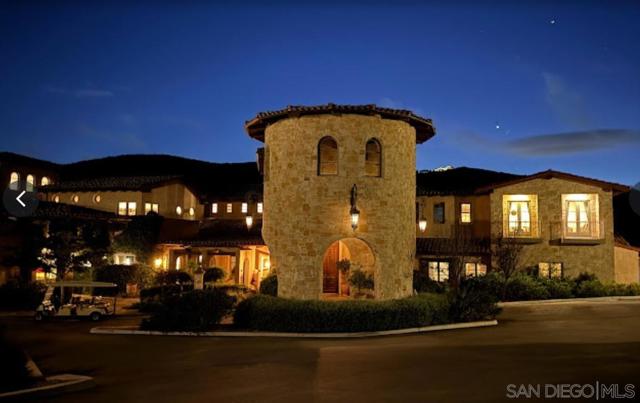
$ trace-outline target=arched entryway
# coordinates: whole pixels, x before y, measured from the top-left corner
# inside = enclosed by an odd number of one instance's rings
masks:
[[[356,238],[345,238],[334,242],[328,247],[324,254],[322,266],[323,273],[322,280],[322,292],[327,295],[346,296],[350,295],[350,289],[348,279],[351,272],[355,270],[361,270],[366,273],[373,275],[375,271],[375,256],[372,250],[367,243],[360,239]]]

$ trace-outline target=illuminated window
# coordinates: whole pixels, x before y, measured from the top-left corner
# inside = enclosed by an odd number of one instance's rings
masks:
[[[445,204],[443,203],[438,203],[434,205],[434,213],[433,211],[434,218],[434,222],[437,223],[441,224],[445,223]]]
[[[96,194],[93,199],[96,204],[100,203],[101,201],[101,196],[100,194]]]
[[[242,213],[247,213],[248,211],[248,203],[242,203],[241,205],[241,209]]]
[[[569,237],[597,237],[599,234],[599,217],[598,194],[562,194],[562,200],[563,206],[564,236]]]
[[[20,175],[16,172],[12,172],[10,175],[10,183],[9,188],[12,190],[18,190],[19,186]]]
[[[260,202],[258,203],[257,204],[257,213],[262,214],[263,212],[263,204],[264,203]]]
[[[538,272],[540,277],[549,278],[562,278],[563,274],[563,263],[551,263],[543,262],[538,264]]]
[[[48,177],[44,176],[41,179],[41,186],[46,186],[50,184],[50,181]]]
[[[331,137],[328,136],[321,139],[318,144],[318,164],[317,175],[338,175],[338,146],[336,141]]]
[[[217,214],[218,212],[218,203],[212,203],[211,208],[211,213],[213,214]]]
[[[124,265],[128,266],[132,265],[136,263],[136,255],[133,254],[117,253],[115,254],[114,255],[114,263],[117,265]]]
[[[461,213],[460,219],[461,223],[471,223],[471,204],[469,203],[461,203],[460,206],[460,215]]]
[[[159,205],[156,203],[145,203],[145,215],[149,214],[151,212],[158,213],[159,211]]]
[[[529,201],[509,201],[508,210],[509,208],[508,227],[509,234],[516,236],[526,236],[531,235],[531,220],[530,205]]]
[[[502,207],[503,209],[503,236],[508,237],[522,237],[526,238],[539,236],[538,212],[538,199],[536,194],[516,194],[514,195],[503,195]]]
[[[26,178],[26,191],[32,192],[34,189],[35,179],[33,175],[29,174]]]
[[[179,216],[182,216],[182,208],[179,206],[177,206],[175,212],[176,210],[176,214]]]
[[[428,261],[428,270],[429,278],[434,281],[443,282],[448,281],[449,277],[449,262],[443,261]]]
[[[56,194],[53,198],[53,200],[55,203],[59,203],[60,201],[60,197],[57,195]]]
[[[486,275],[487,271],[487,267],[485,264],[479,263],[475,263],[471,262],[469,263],[465,263],[465,275],[468,277],[474,277]]]
[[[79,201],[79,196],[77,195],[72,195],[71,200],[74,203],[78,203]]]
[[[226,208],[226,212],[228,213],[232,213],[233,211],[233,207],[232,203],[227,203]]]
[[[366,144],[365,155],[365,175],[373,177],[380,177],[382,173],[382,157],[381,146],[378,140],[374,139],[370,139]]]
[[[179,256],[176,258],[175,269],[179,271],[182,267],[182,263],[183,257],[181,256]]]
[[[119,202],[118,205],[118,215],[123,216],[135,216],[137,213],[137,203],[135,202]]]
[[[192,207],[190,207],[188,212],[191,217],[195,216],[195,209]]]

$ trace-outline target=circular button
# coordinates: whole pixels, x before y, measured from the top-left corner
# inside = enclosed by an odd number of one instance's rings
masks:
[[[9,214],[16,217],[24,217],[31,216],[37,209],[39,201],[36,196],[36,192],[27,192],[23,190],[14,190],[7,188],[3,194],[3,203],[4,207]]]

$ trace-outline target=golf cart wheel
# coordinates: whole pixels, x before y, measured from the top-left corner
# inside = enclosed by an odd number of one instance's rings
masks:
[[[95,321],[99,321],[101,318],[101,314],[98,312],[92,312],[90,316],[90,319],[95,322]]]
[[[42,312],[36,312],[34,316],[34,319],[37,321],[42,321],[44,318],[44,314],[43,316]]]

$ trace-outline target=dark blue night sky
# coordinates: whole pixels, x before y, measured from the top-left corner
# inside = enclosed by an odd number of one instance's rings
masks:
[[[0,149],[62,162],[127,153],[165,153],[218,162],[253,160],[257,143],[244,134],[243,123],[260,111],[282,108],[289,104],[370,103],[409,110],[434,120],[437,130],[436,138],[418,147],[418,169],[429,169],[444,165],[469,166],[526,173],[552,168],[633,185],[640,180],[640,2],[465,2],[454,6],[444,2],[341,2],[323,1],[304,6],[282,1],[268,7],[256,2],[244,6],[199,2],[185,6],[178,3],[147,1],[134,6],[121,2],[100,6],[78,2],[49,6],[19,2],[0,5]]]

